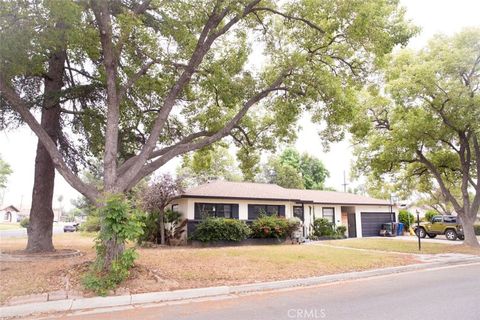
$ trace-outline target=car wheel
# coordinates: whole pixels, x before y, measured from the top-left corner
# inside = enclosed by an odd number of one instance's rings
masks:
[[[438,235],[434,234],[429,234],[431,233],[427,234],[429,238],[434,238]]]
[[[425,238],[426,236],[426,232],[424,228],[419,228],[415,230],[416,235],[421,238]]]
[[[445,231],[445,236],[448,240],[455,241],[457,238],[457,234],[454,230],[450,229],[449,229]]]

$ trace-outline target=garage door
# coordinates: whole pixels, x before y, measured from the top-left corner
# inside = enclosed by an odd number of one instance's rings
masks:
[[[378,212],[374,213],[362,212],[361,214],[362,236],[365,237],[378,236],[382,224],[385,223],[391,222],[395,220],[395,215],[389,212]]]

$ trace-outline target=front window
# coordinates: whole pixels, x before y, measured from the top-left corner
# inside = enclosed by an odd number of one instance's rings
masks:
[[[203,219],[207,217],[215,217],[234,218],[238,219],[238,204],[227,204],[205,203],[195,203],[195,210],[194,215],[197,220]]]
[[[248,218],[249,220],[253,220],[257,219],[260,215],[266,215],[271,216],[275,215],[280,216],[284,216],[285,214],[285,206],[283,205],[253,205],[249,204],[248,207]]]
[[[329,222],[334,223],[334,208],[322,208],[322,216],[323,218],[328,220]]]

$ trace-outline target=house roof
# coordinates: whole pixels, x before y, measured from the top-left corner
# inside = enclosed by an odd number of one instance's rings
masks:
[[[348,193],[328,191],[295,189],[287,189],[274,184],[243,182],[233,182],[216,180],[187,190],[179,196],[181,197],[214,198],[245,199],[274,200],[292,201],[309,203],[330,204],[355,205],[390,205],[389,201]]]
[[[12,205],[6,207],[0,210],[2,211],[6,211],[10,210],[18,212],[20,212],[17,208]]]

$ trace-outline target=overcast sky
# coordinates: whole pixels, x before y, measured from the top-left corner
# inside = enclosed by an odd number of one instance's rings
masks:
[[[400,0],[407,9],[407,15],[414,23],[422,28],[421,34],[410,41],[409,47],[419,48],[425,45],[429,38],[438,33],[452,34],[466,27],[479,25],[480,0]],[[0,153],[3,159],[11,165],[13,172],[9,179],[8,187],[3,196],[3,206],[12,205],[25,208],[30,207],[34,168],[35,155],[37,139],[26,127],[15,131],[5,132],[0,132]],[[352,159],[349,143],[345,141],[331,146],[330,152],[324,153],[321,145],[321,141],[317,134],[318,127],[312,125],[307,115],[301,121],[302,130],[299,134],[296,146],[301,152],[307,151],[323,160],[331,175],[326,184],[341,191],[343,180],[343,172],[349,173]],[[55,194],[54,207],[59,206],[58,198],[61,194],[64,199],[62,203],[65,208],[71,208],[70,200],[80,195],[67,184],[61,176],[57,174],[55,186]],[[173,161],[162,168],[162,171],[174,171],[177,164]],[[0,202],[2,199],[2,194],[0,194]],[[354,181],[349,184],[354,185]]]

